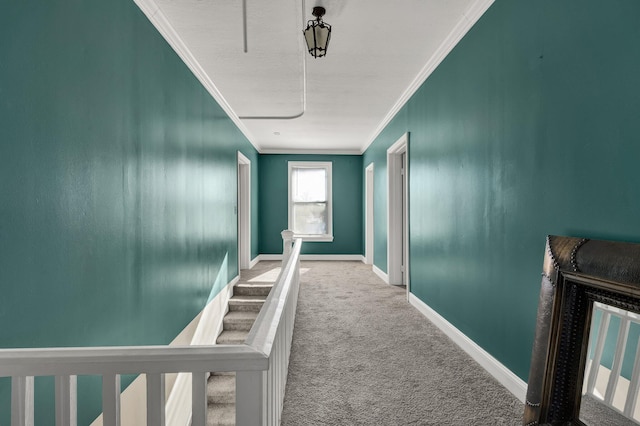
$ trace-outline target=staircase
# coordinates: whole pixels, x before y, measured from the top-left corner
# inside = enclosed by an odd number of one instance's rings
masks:
[[[273,285],[263,282],[254,284],[246,282],[242,282],[235,285],[233,289],[233,297],[229,300],[228,311],[223,320],[223,329],[217,339],[217,344],[243,344],[253,324]],[[235,426],[235,372],[213,372],[208,379],[207,388],[208,403],[207,426]]]
[[[155,426],[165,425],[169,413],[169,424],[186,424],[190,415],[192,424],[199,426],[235,424],[277,426],[281,418],[300,282],[300,255],[302,239],[293,239],[293,231],[283,231],[283,259],[285,267],[281,268],[282,262],[259,262],[235,288],[218,342],[245,342],[237,345],[143,346],[82,347],[66,348],[0,348],[0,378],[8,378],[11,386],[11,425],[32,425],[35,411],[34,382],[36,377],[55,376],[55,417],[58,424],[75,425],[77,416],[77,376],[96,376],[102,379],[102,400],[103,412],[99,422],[110,425],[120,424],[122,409],[121,375],[142,374],[141,386],[134,389],[145,402],[140,406],[135,398],[131,410],[141,417],[134,423]],[[166,395],[165,376],[177,372],[184,374],[178,374],[171,394]],[[204,371],[232,371],[238,374],[209,374]],[[243,397],[234,399],[236,388]],[[261,312],[260,323],[252,324]],[[191,399],[187,392],[191,383]],[[203,326],[213,326],[209,320]],[[195,333],[204,331],[197,326]]]

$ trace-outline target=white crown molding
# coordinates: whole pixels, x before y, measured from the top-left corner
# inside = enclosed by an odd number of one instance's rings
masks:
[[[455,343],[468,354],[483,368],[524,404],[528,384],[520,378],[453,325],[421,300],[417,298],[414,294],[409,294],[409,303],[411,304]]]
[[[350,150],[312,149],[264,149],[259,152],[262,154],[277,154],[300,155],[310,154],[317,155],[360,155],[363,153],[358,149]]]
[[[444,59],[475,24],[488,8],[493,4],[495,0],[475,0],[470,5],[461,17],[461,18],[418,74],[389,111],[366,142],[359,154],[363,154],[395,116],[421,86]]]
[[[160,8],[154,0],[133,0],[210,94],[259,153],[268,154],[295,154],[362,155],[394,117],[462,38],[492,4],[496,0],[476,0],[471,3],[458,22],[426,64],[389,111],[365,143],[361,149],[347,150],[262,149],[253,135],[234,111],[175,30]]]
[[[134,1],[164,38],[215,100],[254,147],[260,153],[260,146],[255,140],[255,138],[233,110],[224,97],[212,81],[178,34],[160,8],[153,0],[134,0]]]

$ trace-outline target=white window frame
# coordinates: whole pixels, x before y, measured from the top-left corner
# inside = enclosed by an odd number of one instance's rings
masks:
[[[332,213],[333,209],[332,194],[332,162],[294,161],[288,161],[288,225],[290,230],[293,230],[293,210],[292,189],[292,172],[294,168],[322,168],[326,170],[326,184],[327,206],[328,211],[327,218],[327,234],[319,235],[297,234],[293,236],[304,239],[302,241],[314,241],[329,242],[333,241],[333,222]]]

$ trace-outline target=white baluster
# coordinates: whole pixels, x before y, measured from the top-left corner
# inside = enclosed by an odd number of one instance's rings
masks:
[[[267,388],[266,405],[265,409],[266,411],[267,425],[271,426],[274,425],[273,420],[273,408],[276,402],[276,395],[275,391],[276,383],[276,379],[275,364],[274,360],[277,349],[275,343],[272,347],[272,351],[269,362],[269,369],[266,376],[267,380],[266,390]]]
[[[640,383],[640,339],[636,347],[635,358],[631,379],[628,391],[624,409],[624,413],[626,417],[630,418],[634,418],[634,414],[636,407],[638,398],[638,394]]]
[[[120,404],[121,382],[119,374],[106,374],[102,376],[102,397],[103,419],[103,426],[120,426]]]
[[[263,399],[266,385],[266,372],[260,371],[236,371],[236,426],[266,426],[265,422],[266,410]]]
[[[207,402],[207,392],[206,388],[207,386],[206,382],[207,374],[202,372],[192,372],[192,417],[191,426],[206,426]]]
[[[605,403],[609,406],[613,406],[613,400],[621,372],[623,358],[626,346],[630,323],[629,319],[625,317],[620,317],[620,324],[616,343],[614,360],[612,366],[605,394]]]
[[[67,375],[63,376],[55,376],[55,391],[56,413],[56,426],[76,426],[77,422],[77,376],[73,375]]]
[[[608,328],[610,319],[610,313],[601,310],[602,314],[601,320],[596,343],[594,357],[591,363],[591,368],[589,374],[587,388],[587,393],[590,395],[594,395],[594,391],[597,377],[601,361]],[[596,308],[594,306],[594,313]]]
[[[33,376],[20,376],[18,377],[12,377],[12,397],[11,426],[34,426],[34,380]]]
[[[165,426],[165,374],[146,374],[147,396],[147,426]]]

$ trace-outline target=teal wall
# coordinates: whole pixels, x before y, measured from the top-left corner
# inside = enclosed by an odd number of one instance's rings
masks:
[[[386,271],[386,149],[405,132],[410,132],[410,229],[411,283],[413,293],[523,379],[527,380],[534,331],[545,236],[551,234],[631,241],[640,241],[640,203],[637,165],[640,154],[640,50],[637,45],[640,38],[640,2],[633,0],[600,1],[592,0],[497,0],[395,117],[364,154],[363,167],[375,161],[376,265]]]
[[[259,245],[261,254],[282,254],[282,244],[281,231],[288,228],[288,161],[332,161],[333,228],[334,242],[304,242],[302,250],[303,254],[363,254],[363,219],[362,214],[363,204],[363,184],[362,157],[358,155],[298,155],[260,154],[259,159],[259,197],[260,201],[259,230]]]
[[[236,153],[239,149],[252,160],[254,181],[257,189],[258,154],[131,0],[89,1],[26,1],[4,3],[0,17],[0,286],[0,347],[168,344],[227,282],[237,275]],[[100,412],[99,380],[80,378],[79,424],[86,424]],[[53,400],[39,392],[37,424],[51,424]],[[7,423],[9,397],[6,378],[0,394],[0,424]],[[253,257],[258,254],[257,190],[253,195]],[[44,380],[37,387],[50,388],[52,382]]]

